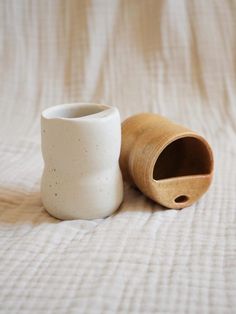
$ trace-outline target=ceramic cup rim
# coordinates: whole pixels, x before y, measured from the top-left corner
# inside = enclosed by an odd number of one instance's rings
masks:
[[[52,106],[43,110],[41,114],[41,117],[46,120],[65,120],[69,121],[78,120],[86,120],[103,118],[112,116],[118,112],[117,108],[109,105],[99,103],[91,102],[76,102],[72,103],[65,103]],[[73,110],[80,110],[78,109],[91,110],[91,112],[72,117],[67,117],[59,113],[62,112],[60,111],[69,112]]]

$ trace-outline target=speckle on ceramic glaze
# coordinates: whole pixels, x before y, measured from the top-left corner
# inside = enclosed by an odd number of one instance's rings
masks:
[[[59,194],[55,193],[53,194],[56,196]]]

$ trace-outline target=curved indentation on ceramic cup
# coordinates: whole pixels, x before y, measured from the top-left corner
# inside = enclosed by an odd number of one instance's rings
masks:
[[[123,199],[123,183],[121,173],[119,166],[119,158],[121,142],[121,130],[119,113],[117,109],[106,105],[90,103],[77,103],[73,104],[64,104],[49,108],[42,112],[41,123],[42,151],[45,165],[42,178],[41,189],[42,200],[45,207],[50,214],[60,219],[90,219],[106,217],[115,211],[119,206]]]
[[[213,176],[213,155],[210,146],[204,138],[190,130],[182,126],[176,124],[163,117],[153,114],[139,114],[126,119],[122,124],[122,145],[120,163],[123,175],[126,180],[135,185],[147,196],[166,207],[171,208],[183,208],[191,205],[205,193],[209,187]]]

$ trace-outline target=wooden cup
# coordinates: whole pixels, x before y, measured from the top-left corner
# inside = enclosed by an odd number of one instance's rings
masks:
[[[122,143],[120,161],[120,166],[125,180],[136,186],[147,196],[158,203],[169,208],[181,208],[188,207],[199,199],[208,189],[212,180],[213,174],[213,153],[207,141],[201,136],[192,131],[161,116],[155,114],[143,113],[131,117],[125,120],[122,124]]]

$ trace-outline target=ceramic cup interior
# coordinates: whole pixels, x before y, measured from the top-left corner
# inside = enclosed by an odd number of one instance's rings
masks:
[[[55,118],[74,119],[78,118],[85,117],[99,113],[106,110],[110,108],[109,106],[97,104],[93,104],[87,103],[89,104],[83,103],[85,104],[75,104],[61,105],[55,106],[45,110],[43,113],[43,117],[46,118],[51,119]]]
[[[206,175],[211,173],[212,169],[212,157],[209,149],[205,142],[198,138],[192,137],[185,137],[174,140],[170,143],[161,153],[157,159],[153,171],[153,180],[159,180],[168,179],[178,177],[194,175]],[[181,198],[180,201],[184,201]]]

